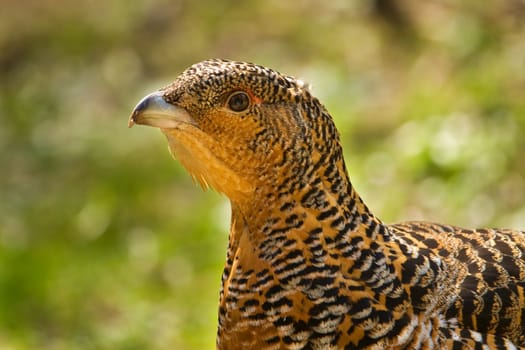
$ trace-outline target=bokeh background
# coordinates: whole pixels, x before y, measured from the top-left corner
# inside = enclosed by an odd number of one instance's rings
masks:
[[[164,137],[155,128],[126,128],[130,110],[143,95],[168,83],[190,64],[213,57],[252,61],[307,80],[335,118],[342,135],[349,172],[356,188],[379,217],[388,222],[423,218],[470,227],[501,226],[525,229],[525,2],[520,0],[493,1],[413,0],[262,1],[168,0],[111,1],[3,0],[0,12],[0,349],[214,349],[218,293],[227,240],[229,203],[214,192],[202,192],[170,157]]]

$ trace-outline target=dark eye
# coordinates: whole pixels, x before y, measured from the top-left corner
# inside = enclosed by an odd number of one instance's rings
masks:
[[[250,103],[250,99],[247,93],[242,91],[238,91],[231,94],[228,100],[228,106],[231,110],[236,112],[240,112],[247,109],[249,107]]]

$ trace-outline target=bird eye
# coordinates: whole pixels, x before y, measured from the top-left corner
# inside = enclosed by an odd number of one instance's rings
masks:
[[[228,106],[232,111],[239,112],[243,111],[243,110],[247,109],[250,104],[250,99],[247,93],[242,91],[237,91],[230,95],[230,96],[228,100]]]

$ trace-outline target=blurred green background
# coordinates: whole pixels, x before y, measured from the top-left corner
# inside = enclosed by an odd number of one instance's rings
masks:
[[[172,81],[186,66],[207,58],[217,57],[256,62],[307,80],[334,117],[342,135],[349,172],[358,191],[376,214],[388,222],[419,218],[468,226],[503,226],[525,229],[525,2],[520,0],[494,1],[285,1],[99,1],[5,0],[0,12],[0,349],[214,349],[218,293],[227,240],[229,203],[217,194],[202,192],[170,157],[164,137],[155,128],[126,128],[130,110],[143,95]]]

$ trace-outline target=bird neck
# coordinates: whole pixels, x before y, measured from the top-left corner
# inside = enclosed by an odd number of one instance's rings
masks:
[[[341,250],[365,249],[388,239],[388,231],[385,225],[371,213],[351,184],[341,155],[340,153],[327,160],[305,183],[290,183],[258,188],[250,202],[232,202],[232,222],[228,254],[230,259],[238,258],[239,249],[252,252],[249,259],[254,263],[261,259],[270,262],[289,248],[294,249],[300,248],[306,256],[314,257],[322,250],[324,254],[342,254]]]

